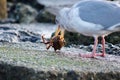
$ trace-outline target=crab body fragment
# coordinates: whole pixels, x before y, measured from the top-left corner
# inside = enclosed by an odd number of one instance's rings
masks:
[[[52,46],[56,52],[56,50],[59,50],[65,45],[65,41],[63,37],[62,39],[60,35],[59,35],[52,37],[49,41],[45,41],[45,39],[43,35],[42,37],[43,43],[46,44],[46,48],[47,50]]]

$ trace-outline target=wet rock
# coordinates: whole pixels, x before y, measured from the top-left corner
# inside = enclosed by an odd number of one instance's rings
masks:
[[[43,41],[41,39],[41,35],[45,34],[45,38],[50,38],[51,34],[55,31],[56,27],[56,25],[52,24],[50,24],[46,23],[48,24],[44,23],[46,24],[42,23],[38,23],[36,24],[1,24],[0,27],[0,41],[5,42],[25,42],[27,41],[35,43],[35,42],[39,42]]]
[[[55,15],[54,15],[49,12],[45,10],[40,10],[42,11],[39,11],[38,15],[36,17],[36,21],[39,22],[54,23],[55,23]]]
[[[87,51],[91,52],[93,49],[93,45],[89,45],[86,49],[86,51]]]
[[[23,31],[19,31],[20,38],[19,36],[20,40],[20,41],[24,42],[28,41],[33,42],[39,42],[40,40],[40,35],[38,35],[28,31],[29,32]]]
[[[10,27],[4,26],[0,26],[0,41],[3,42],[18,42],[19,41],[18,36],[18,34],[15,30],[17,29]]]
[[[28,5],[21,3],[14,3],[16,4],[12,3],[8,3],[8,8],[9,6],[8,13],[8,19],[14,20],[15,22],[22,23],[30,23],[35,21],[35,16],[37,15],[37,11],[35,9]]]
[[[52,80],[56,80],[58,76],[58,72],[53,70],[54,71],[48,71],[46,75],[47,79]]]
[[[13,26],[0,26],[0,42],[16,42],[14,43],[19,42],[24,42],[28,41],[33,42],[40,42],[41,38],[40,40],[40,35],[38,34],[36,34],[27,30],[19,30],[16,28],[11,27]]]
[[[4,26],[0,26],[0,30],[15,30],[15,28]]]
[[[66,77],[65,75],[65,80],[68,80],[66,79],[71,80],[80,80],[78,79],[79,77],[79,73],[78,73],[75,71],[71,71],[73,70],[69,71],[68,70]]]
[[[15,80],[118,80],[120,78],[120,74],[119,70],[118,72],[111,72],[113,71],[107,72],[88,72],[90,71],[86,72],[81,72],[72,70],[68,71],[58,72],[60,71],[53,72],[55,71],[49,71],[45,72],[47,71],[34,70],[33,68],[29,68],[22,66],[16,66],[2,62],[0,62],[0,77],[1,75],[0,79],[3,80],[8,80],[6,79]]]
[[[113,44],[117,44],[120,43],[120,30],[119,32],[115,32],[105,37],[106,41]]]
[[[38,3],[37,0],[31,1],[33,0],[8,0],[8,2],[17,3],[23,3],[29,5],[38,10],[45,8],[44,7],[44,6]]]
[[[50,22],[54,23],[55,21],[55,16],[44,9],[44,6],[43,8],[41,7],[42,8],[37,7],[37,8],[31,6],[33,5],[27,4],[27,3],[23,1],[24,2],[20,1],[22,2],[16,2],[14,3],[8,2],[8,19],[0,22],[3,23],[26,23],[41,22],[47,22],[52,23]],[[33,0],[32,2],[34,2]]]
[[[19,11],[20,9],[19,14],[21,24],[22,23],[30,23],[35,21],[35,16],[37,15],[37,11],[31,7],[27,5],[21,4],[19,2],[18,6],[20,7]]]
[[[120,44],[116,44],[116,46],[120,47]]]
[[[110,43],[106,43],[105,46],[106,53],[109,54],[120,56],[120,44],[118,44],[114,45]],[[70,45],[73,47],[85,50],[85,51],[92,52],[93,48],[93,45],[87,45],[89,46],[81,45]],[[98,43],[97,50],[96,49],[97,53],[102,53],[102,46],[103,45],[99,44]]]
[[[94,40],[93,37],[84,36],[84,35],[76,33],[68,32],[66,30],[65,34],[66,46],[68,46],[72,44],[80,45],[78,44],[83,45],[81,44],[87,45],[92,44]]]
[[[18,36],[14,33],[16,32],[2,32],[4,33],[0,34],[0,42],[19,42]]]

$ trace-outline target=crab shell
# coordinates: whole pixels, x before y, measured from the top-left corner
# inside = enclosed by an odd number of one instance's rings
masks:
[[[60,38],[59,34],[58,36],[56,36],[51,39],[53,44],[52,46],[56,52],[57,49],[58,50],[60,50],[65,44],[65,40],[64,39],[60,39]]]

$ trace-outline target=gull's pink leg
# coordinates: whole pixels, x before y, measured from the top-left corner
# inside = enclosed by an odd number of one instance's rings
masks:
[[[104,58],[106,53],[105,50],[105,40],[103,35],[102,38],[102,42],[103,48],[102,46],[103,51],[102,55]]]
[[[95,38],[94,45],[93,49],[92,54],[81,55],[81,57],[92,58],[94,58],[96,55],[96,49],[98,42],[98,37],[93,37]]]
[[[106,52],[105,51],[105,43],[104,34],[102,37],[102,50],[103,50],[102,54],[97,54],[97,56],[100,56],[105,57]]]
[[[96,49],[98,42],[98,37],[95,37],[94,47],[93,48],[93,52],[92,53],[94,58],[96,55]]]

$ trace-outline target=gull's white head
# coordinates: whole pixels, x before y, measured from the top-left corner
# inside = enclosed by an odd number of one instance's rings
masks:
[[[67,27],[68,23],[68,19],[69,21],[68,16],[69,18],[68,14],[70,10],[70,8],[65,8],[61,9],[56,17],[56,22],[60,27],[65,28],[66,25]]]

